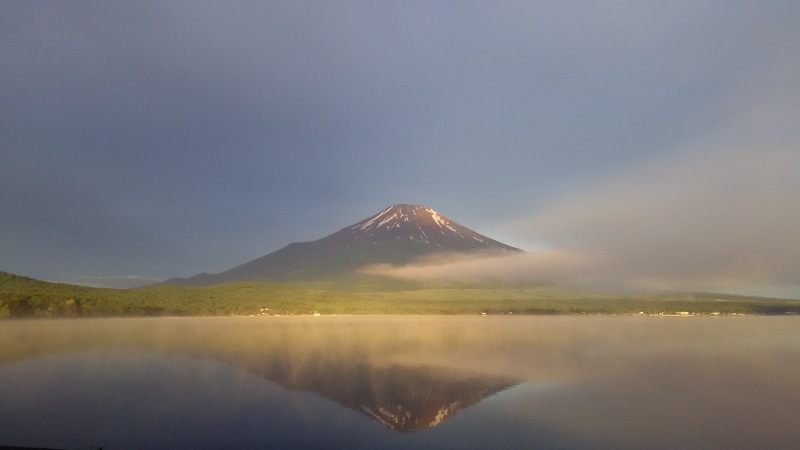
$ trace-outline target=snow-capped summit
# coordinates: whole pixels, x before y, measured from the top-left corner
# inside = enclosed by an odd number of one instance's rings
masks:
[[[335,234],[345,239],[354,241],[365,240],[371,241],[375,245],[385,245],[394,241],[409,240],[435,247],[452,251],[457,251],[488,248],[494,248],[512,251],[516,249],[477,233],[452,221],[429,207],[423,205],[395,204],[376,214]]]
[[[284,281],[314,281],[356,272],[359,268],[373,264],[404,264],[431,253],[487,251],[516,251],[520,250],[482,235],[451,220],[425,205],[395,204],[357,223],[316,241],[290,244],[282,249],[218,274],[202,274],[186,279],[169,279],[166,284],[204,285],[243,280]]]

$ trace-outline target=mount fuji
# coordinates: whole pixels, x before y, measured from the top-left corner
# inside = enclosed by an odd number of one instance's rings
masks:
[[[163,284],[196,286],[247,280],[286,282],[315,281],[329,279],[355,273],[362,267],[374,264],[405,264],[423,256],[438,253],[459,253],[485,251],[516,252],[520,250],[482,235],[453,221],[424,205],[395,204],[376,214],[326,237],[311,242],[293,243],[279,250],[217,274],[202,273],[189,278],[175,278],[168,280]]]

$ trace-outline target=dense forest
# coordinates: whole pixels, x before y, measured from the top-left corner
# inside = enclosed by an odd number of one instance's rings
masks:
[[[204,287],[156,286],[134,289],[108,289],[47,282],[0,272],[0,318],[12,318],[152,316],[280,315],[303,314],[610,314],[800,314],[800,300],[789,300],[704,293],[656,295],[616,295],[585,293],[554,286],[515,288],[478,287],[448,287],[405,289],[372,287],[368,290],[317,287],[292,284],[252,282],[236,282]]]

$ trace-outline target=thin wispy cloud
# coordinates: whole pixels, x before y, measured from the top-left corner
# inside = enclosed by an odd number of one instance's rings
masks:
[[[119,288],[123,289],[139,287],[156,283],[163,280],[162,279],[145,276],[130,274],[132,275],[111,275],[107,276],[89,275],[79,275],[66,278],[60,281],[66,283],[83,285],[96,287]]]

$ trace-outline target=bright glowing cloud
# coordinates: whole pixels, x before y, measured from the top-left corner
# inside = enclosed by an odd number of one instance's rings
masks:
[[[482,256],[423,262],[401,267],[372,267],[371,272],[409,279],[457,281],[489,280],[553,282],[584,288],[615,290],[713,290],[770,293],[784,289],[784,295],[800,291],[797,281],[800,277],[800,205],[797,200],[800,184],[800,151],[775,149],[736,149],[723,151],[697,153],[637,169],[557,200],[534,215],[520,219],[511,225],[518,233],[549,244],[552,250],[500,256]]]

